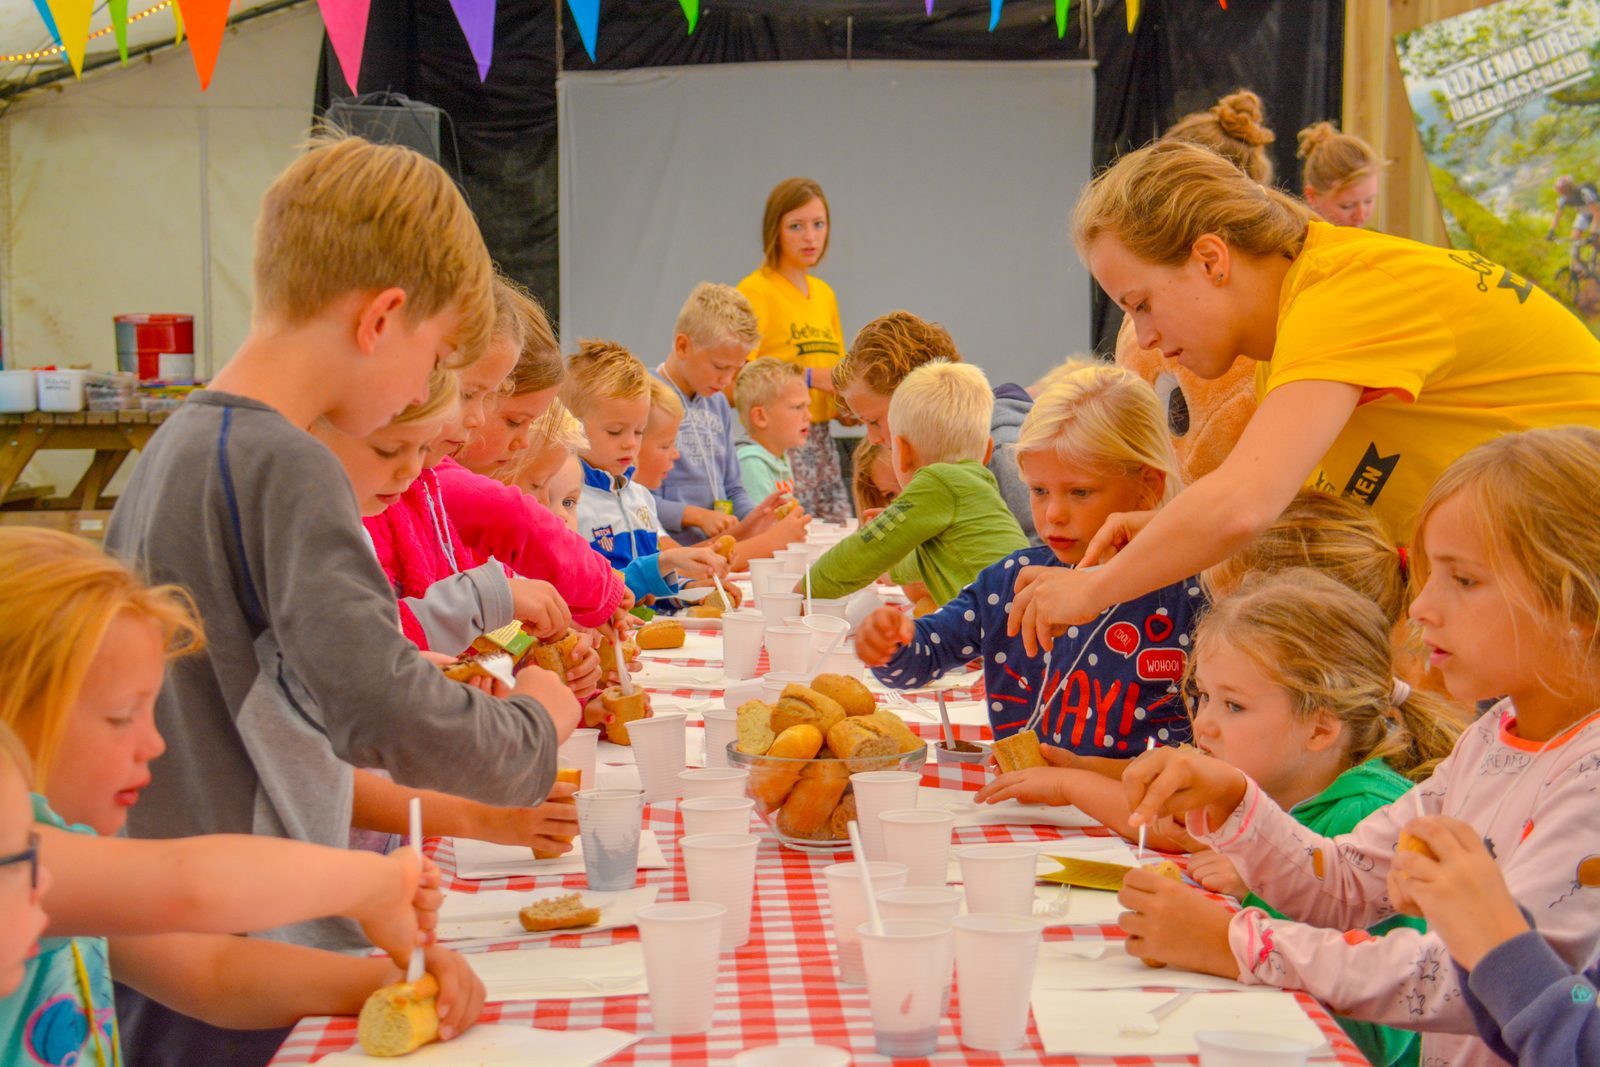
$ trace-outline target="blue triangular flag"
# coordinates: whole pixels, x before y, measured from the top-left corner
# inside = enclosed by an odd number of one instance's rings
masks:
[[[991,16],[989,26],[989,31],[993,32],[999,21],[1004,0],[991,0]]]
[[[58,46],[62,44],[60,34],[47,4],[46,0],[33,0],[34,4],[48,31],[54,44]]]
[[[567,0],[567,6],[577,24],[581,40],[591,61],[596,61],[596,50],[599,10],[599,0]]]

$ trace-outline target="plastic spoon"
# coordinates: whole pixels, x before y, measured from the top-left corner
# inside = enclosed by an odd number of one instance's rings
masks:
[[[1198,989],[1190,989],[1179,992],[1150,1011],[1119,1022],[1119,1029],[1122,1034],[1132,1036],[1154,1036],[1159,1032],[1161,1020],[1170,1015],[1195,994],[1202,991]]]
[[[624,696],[632,696],[634,691],[630,676],[626,669],[621,648],[620,635],[618,640],[613,643],[613,648],[618,676],[619,685]]]
[[[944,690],[935,690],[935,697],[941,722],[945,747],[953,751],[957,748],[952,724],[948,712]]]
[[[881,917],[875,896],[868,865],[856,820],[851,819],[846,826],[855,861],[859,869],[861,884],[865,897],[869,919],[874,933],[881,936],[884,932]]]
[[[409,802],[410,845],[415,849],[420,859],[422,853],[422,830],[421,797],[412,797]],[[413,984],[421,980],[425,972],[425,963],[423,953],[420,946],[414,944],[408,964],[406,981]]]
[[[1141,824],[1139,830],[1137,861],[1143,861],[1146,844],[1147,822]],[[1147,737],[1147,744],[1146,751],[1149,752],[1155,747],[1155,740],[1154,736]]]

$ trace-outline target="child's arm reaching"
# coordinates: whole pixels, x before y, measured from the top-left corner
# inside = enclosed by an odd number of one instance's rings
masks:
[[[557,781],[544,803],[525,807],[497,807],[446,794],[406,788],[380,776],[356,770],[352,824],[358,828],[390,833],[405,833],[408,828],[408,801],[413,797],[423,798],[429,832],[443,836],[462,837],[501,844],[526,846],[540,852],[564,853],[572,849],[571,840],[579,832],[574,804],[552,802],[570,798],[576,787]]]
[[[956,501],[948,485],[930,478],[918,478],[871,523],[829,549],[810,570],[812,596],[827,599],[843,597],[869,585],[923,543],[935,537],[948,528],[956,513]],[[797,583],[796,591],[803,591],[804,581]]]
[[[862,624],[857,639],[858,654],[882,684],[895,688],[913,688],[927,684],[952,669],[960,669],[980,653],[982,646],[982,619],[984,615],[980,582],[970,584],[939,610],[913,622],[910,616],[891,607],[877,608]]]

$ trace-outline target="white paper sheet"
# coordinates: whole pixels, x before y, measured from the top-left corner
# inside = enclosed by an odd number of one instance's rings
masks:
[[[1119,838],[1090,838],[1080,837],[1049,841],[1025,842],[1011,842],[1038,851],[1037,875],[1042,876],[1061,869],[1061,865],[1051,857],[1055,855],[1134,866],[1134,856],[1130,847]],[[962,884],[959,862],[953,851],[967,844],[978,844],[983,842],[954,843],[947,870],[947,881],[952,884]]]
[[[547,860],[535,860],[530,848],[489,843],[457,837],[454,842],[458,878],[479,879],[526,875],[533,876],[579,874],[584,872],[581,838],[573,842],[573,851],[563,856]],[[654,831],[642,830],[639,848],[639,867],[643,869],[668,867]]]
[[[1014,801],[1006,801],[996,804],[974,804],[971,792],[929,787],[920,787],[918,807],[951,811],[956,817],[955,828],[989,825],[1045,825],[1066,828],[1089,828],[1101,825],[1073,806],[1024,805]]]
[[[597,948],[567,949],[538,947],[515,951],[509,950],[465,954],[464,958],[484,983],[488,1002],[583,999],[587,998],[643,995],[647,993],[642,946],[638,941]],[[598,986],[583,981],[592,979]]]
[[[1034,917],[1046,922],[1050,927],[1116,924],[1125,909],[1114,893],[1071,886],[1067,892],[1065,910],[1060,910],[1061,890],[1058,886],[1041,886],[1036,889],[1036,901],[1044,905],[1043,909],[1035,906]]]
[[[579,890],[585,905],[600,908],[601,917],[597,924],[580,928],[536,933],[525,931],[517,917],[520,909],[542,899],[567,895],[575,890],[567,888],[552,888],[523,892],[496,890],[474,893],[447,893],[440,909],[438,934],[441,941],[454,942],[469,939],[513,937],[544,940],[562,934],[585,933],[634,925],[634,911],[653,902],[658,894],[658,887],[647,886],[619,892]]]
[[[591,1067],[610,1058],[639,1040],[639,1035],[603,1028],[587,1030],[546,1030],[514,1025],[479,1025],[450,1041],[427,1045],[407,1055],[403,1062],[422,1067],[523,1067],[534,1062],[543,1067]],[[321,1058],[317,1063],[329,1067],[367,1067],[379,1061],[393,1063],[391,1058],[369,1057],[357,1047]]]
[[[1172,993],[1114,992],[1043,992],[1036,984],[1032,1005],[1042,1044],[1048,1054],[1143,1056],[1196,1054],[1198,1050],[1194,1035],[1199,1030],[1244,1030],[1267,1033],[1303,1041],[1313,1050],[1326,1044],[1322,1034],[1289,993],[1279,991],[1217,992],[1194,996],[1161,1021],[1156,1035],[1129,1035],[1121,1032],[1120,1023],[1150,1011],[1172,997]]]
[[[1171,967],[1160,969],[1149,968],[1139,958],[1130,956],[1120,941],[1109,947],[1104,955],[1095,960],[1084,960],[1073,953],[1073,942],[1045,942],[1040,949],[1034,985],[1035,992],[1054,990],[1129,990],[1153,987],[1192,988],[1236,991],[1251,988],[1233,980]],[[1093,893],[1098,891],[1073,889],[1073,895]]]
[[[672,649],[641,649],[639,656],[642,661],[699,660],[711,661],[720,666],[724,658],[724,648],[722,636],[717,632],[700,630],[687,632],[684,647]]]
[[[678,689],[722,689],[728,681],[723,666],[695,667],[681,666],[665,662],[646,660],[641,668],[633,674],[634,682],[646,688],[671,690]],[[720,622],[720,620],[697,620],[703,622]]]

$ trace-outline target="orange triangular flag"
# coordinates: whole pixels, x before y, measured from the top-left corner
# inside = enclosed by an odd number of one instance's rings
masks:
[[[60,40],[76,76],[81,77],[93,4],[93,0],[48,0],[48,6],[60,36]]]
[[[202,90],[209,88],[227,19],[230,0],[175,0],[190,41],[192,55]]]

